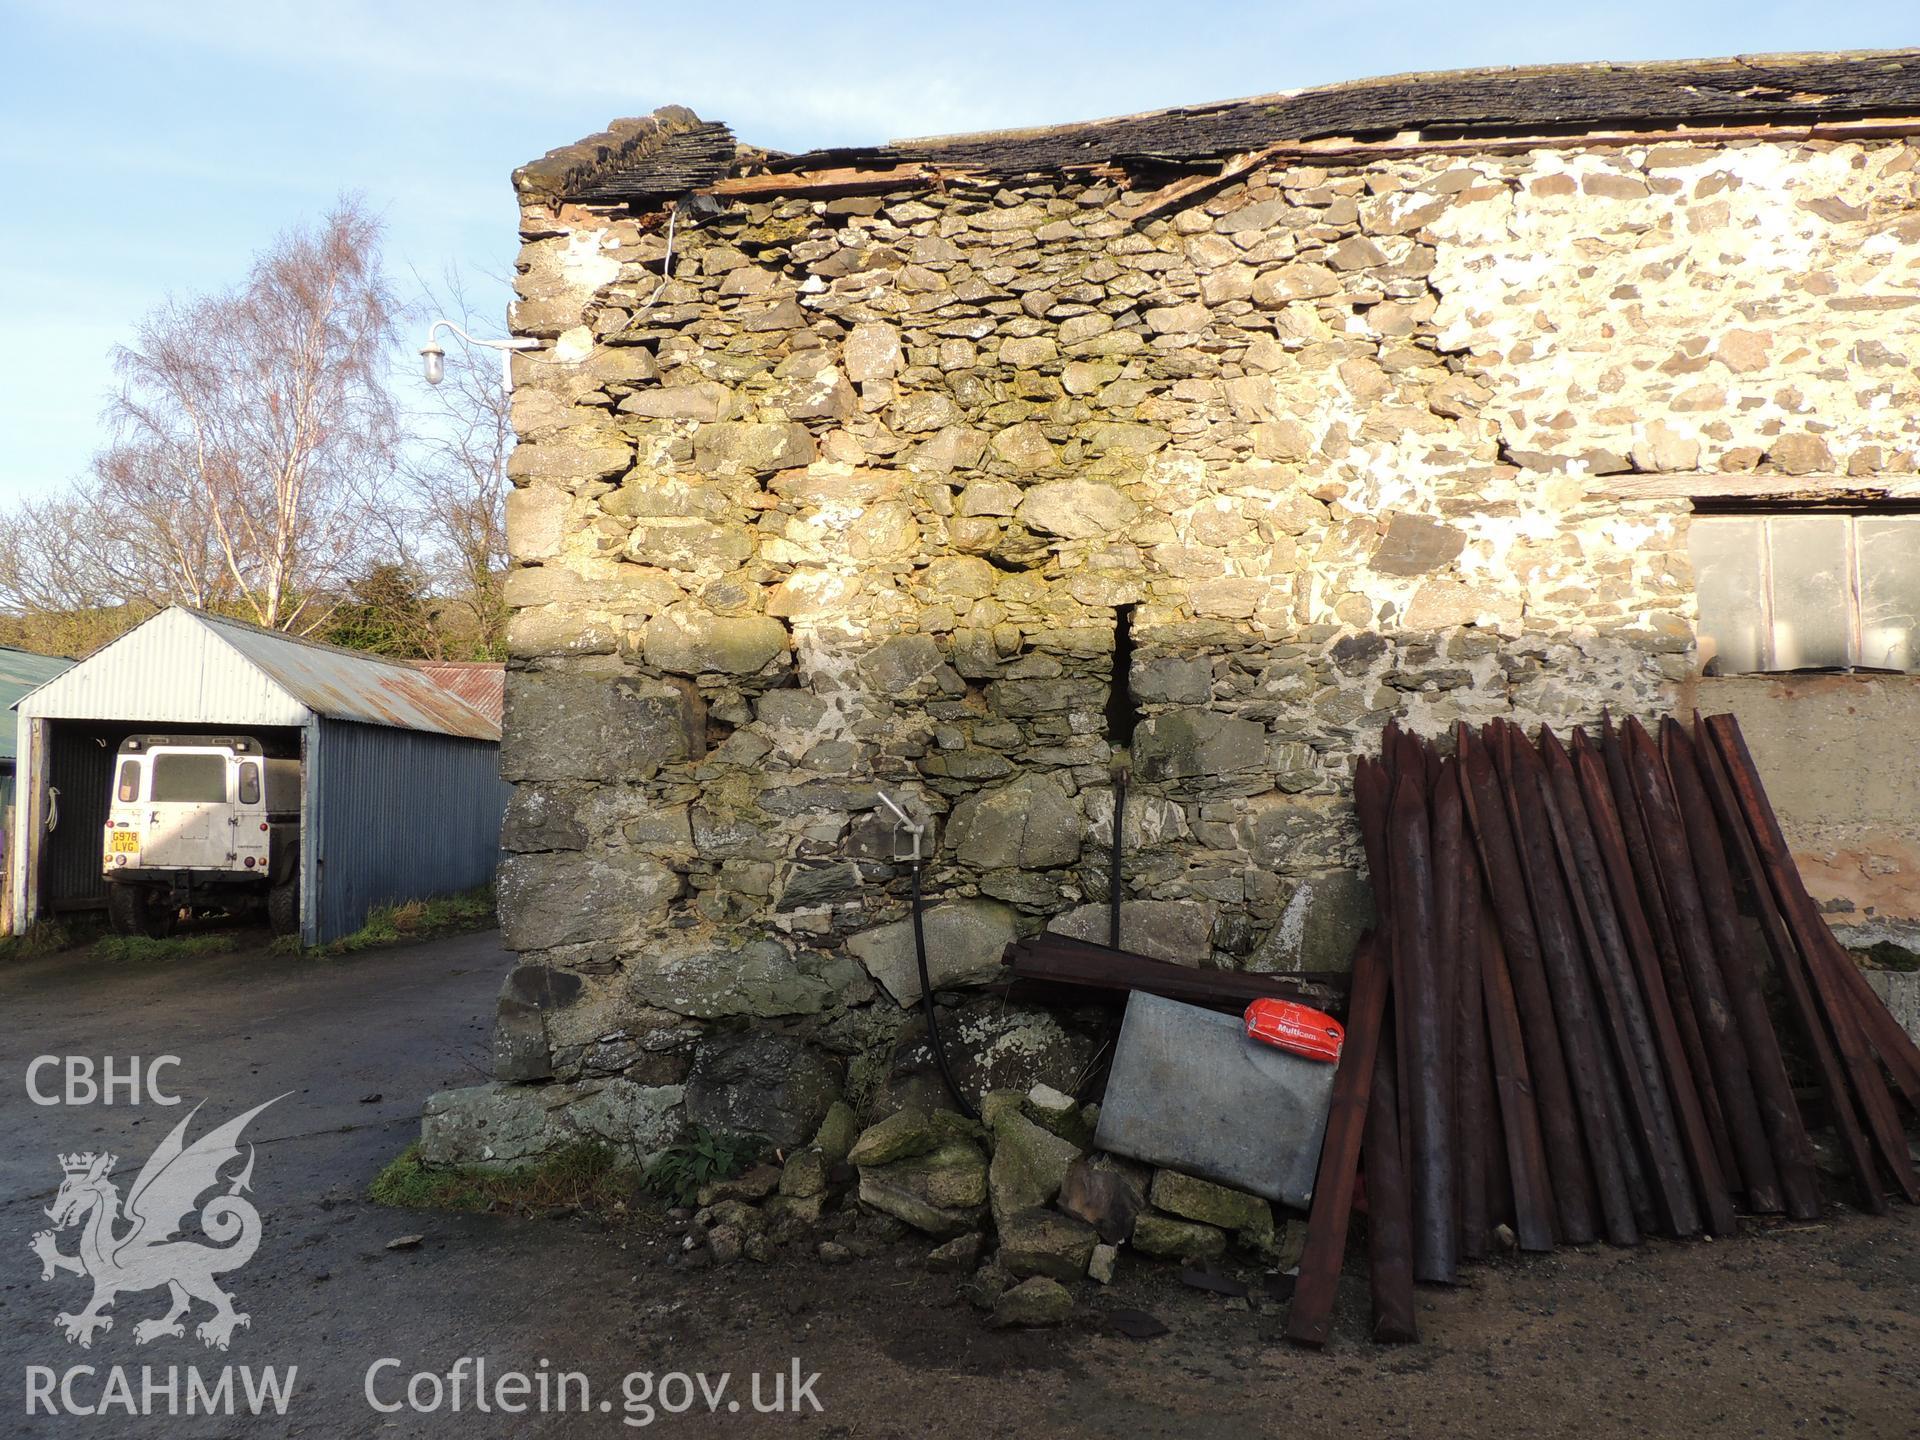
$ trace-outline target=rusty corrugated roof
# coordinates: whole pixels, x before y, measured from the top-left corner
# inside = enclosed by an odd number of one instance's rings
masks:
[[[505,665],[495,662],[418,661],[415,665],[498,726],[502,723],[504,710]]]
[[[321,716],[492,741],[500,739],[500,725],[434,678],[407,662],[314,641],[200,611],[187,612],[212,629],[302,704]]]

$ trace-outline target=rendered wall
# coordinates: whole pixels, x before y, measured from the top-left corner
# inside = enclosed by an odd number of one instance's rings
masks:
[[[1920,950],[1920,715],[1920,676],[1835,674],[1727,677],[1700,681],[1699,702],[1704,710],[1735,713],[1768,785],[1769,795],[1809,890],[1845,943],[1863,948],[1885,941]]]

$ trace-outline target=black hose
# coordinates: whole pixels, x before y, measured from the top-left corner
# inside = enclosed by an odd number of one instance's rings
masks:
[[[1123,854],[1123,835],[1128,778],[1126,769],[1117,765],[1113,771],[1114,799],[1109,874],[1109,946],[1115,949],[1120,948],[1123,886],[1122,862]]]
[[[950,1068],[940,1030],[929,973],[923,918],[923,861],[916,859],[912,866],[912,924],[928,1041],[937,1068],[948,1093],[961,1113],[969,1120],[978,1120],[978,1113],[963,1093]]]

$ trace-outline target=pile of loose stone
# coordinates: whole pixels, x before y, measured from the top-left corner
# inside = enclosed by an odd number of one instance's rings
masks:
[[[1054,1325],[1075,1311],[1075,1282],[1113,1283],[1123,1249],[1152,1259],[1207,1265],[1235,1251],[1275,1272],[1295,1266],[1304,1237],[1303,1221],[1277,1219],[1267,1200],[1185,1174],[1140,1164],[1093,1148],[1098,1106],[1082,1105],[1046,1084],[1026,1092],[996,1091],[985,1094],[977,1123],[947,1110],[908,1107],[861,1129],[850,1106],[835,1104],[809,1145],[701,1190],[698,1210],[675,1212],[690,1223],[675,1263],[708,1264],[771,1260],[783,1250],[809,1246],[827,1264],[848,1263],[918,1235],[938,1244],[925,1257],[929,1270],[961,1276],[961,1292],[1000,1325]]]

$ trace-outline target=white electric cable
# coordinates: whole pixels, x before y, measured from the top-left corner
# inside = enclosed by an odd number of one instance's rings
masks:
[[[677,203],[670,211],[661,281],[647,301],[631,316],[624,329],[630,328],[653,307],[670,282],[676,224],[679,207]]]

